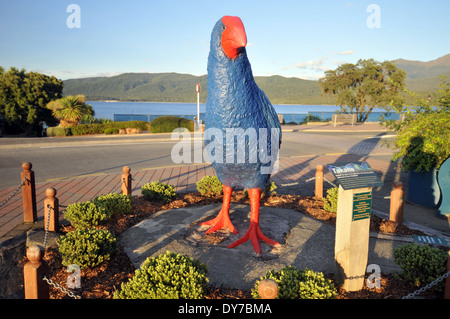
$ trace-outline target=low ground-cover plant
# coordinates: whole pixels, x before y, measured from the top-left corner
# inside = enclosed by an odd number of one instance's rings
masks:
[[[217,177],[218,176],[204,176],[201,180],[196,183],[197,187],[197,189],[202,196],[211,197],[222,194],[223,186],[222,184]]]
[[[145,199],[149,200],[162,201],[167,203],[176,196],[176,190],[174,186],[168,184],[162,183],[159,180],[154,182],[145,184],[141,188],[141,192]]]
[[[131,213],[133,207],[132,205],[132,201],[131,197],[127,195],[114,193],[110,193],[110,194],[98,196],[91,201],[96,205],[105,208],[109,215],[114,215],[127,214]]]
[[[418,287],[426,285],[443,275],[446,271],[446,265],[449,254],[441,249],[419,244],[410,243],[399,247],[394,250],[394,262],[402,268],[401,276],[412,285]],[[437,291],[442,291],[444,286],[445,281],[441,281],[436,287]]]
[[[287,266],[278,271],[271,270],[265,276],[260,278],[260,280],[256,281],[254,288],[252,290],[252,294],[253,298],[258,299],[260,298],[258,287],[261,280],[266,279],[272,279],[278,283],[279,287],[277,299],[334,299],[337,295],[337,291],[331,280],[325,278],[322,272],[316,272],[308,269],[300,270],[292,266]]]
[[[109,260],[117,245],[117,241],[113,234],[107,230],[99,229],[77,229],[77,230],[70,232],[63,236],[58,240],[58,250],[62,257],[62,264],[66,266],[73,264],[78,265],[81,269],[94,267],[105,261]]]
[[[76,228],[89,228],[100,225],[100,224],[108,219],[110,215],[108,211],[101,205],[97,205],[91,201],[86,202],[69,204],[64,214],[65,218]]]
[[[209,280],[207,276],[208,271],[206,265],[189,257],[188,257],[168,251],[156,257],[150,257],[146,259],[138,270],[136,270],[135,274],[126,284],[122,284],[121,288],[114,293],[114,299],[200,299],[204,297],[206,284]]]

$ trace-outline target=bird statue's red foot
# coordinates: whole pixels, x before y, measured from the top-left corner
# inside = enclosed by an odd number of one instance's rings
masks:
[[[223,202],[222,207],[218,215],[214,219],[204,222],[199,225],[204,226],[212,226],[204,233],[208,234],[218,230],[224,229],[228,229],[231,233],[237,234],[238,232],[232,223],[229,216],[229,212],[232,190],[233,192],[233,188],[223,185]]]
[[[250,239],[252,243],[254,249],[258,256],[261,255],[261,250],[259,240],[262,240],[267,243],[274,246],[279,246],[281,245],[277,242],[268,238],[268,237],[263,234],[259,226],[259,210],[261,193],[261,189],[258,188],[248,189],[251,207],[251,215],[250,226],[246,234],[241,238],[227,247],[229,248],[233,248],[241,244],[246,242]]]

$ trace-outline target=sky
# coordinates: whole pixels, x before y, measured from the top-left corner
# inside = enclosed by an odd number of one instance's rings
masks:
[[[173,72],[200,75],[206,74],[211,31],[215,23],[224,15],[239,16],[244,24],[248,39],[247,51],[254,75],[259,76],[277,75],[315,80],[323,77],[325,71],[335,69],[342,63],[355,63],[360,59],[372,58],[380,62],[401,58],[410,60],[429,61],[450,53],[450,25],[448,18],[450,10],[450,0],[405,1],[401,0],[389,1],[327,0],[317,1],[287,0],[129,0],[125,1],[83,0],[0,0],[0,66],[6,69],[14,67],[56,76],[61,79],[116,75],[127,72]]]

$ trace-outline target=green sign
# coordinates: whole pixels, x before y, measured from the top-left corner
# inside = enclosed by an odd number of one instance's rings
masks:
[[[366,192],[364,193],[358,193],[353,195],[353,206],[352,221],[354,221],[369,218],[371,213],[372,192]]]

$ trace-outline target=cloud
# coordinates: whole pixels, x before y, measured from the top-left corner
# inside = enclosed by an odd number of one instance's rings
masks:
[[[324,70],[324,68],[328,69],[328,67],[324,65],[323,64],[327,57],[320,57],[319,59],[315,60],[309,60],[305,62],[300,62],[294,65],[285,66],[283,69],[295,69],[293,68],[302,69],[323,70]]]
[[[336,55],[351,55],[357,52],[353,50],[347,50],[345,51],[339,52],[335,52]]]

